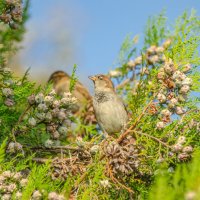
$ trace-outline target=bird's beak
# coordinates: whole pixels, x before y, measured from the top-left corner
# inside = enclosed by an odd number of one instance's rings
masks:
[[[89,76],[90,77],[87,77],[93,81],[97,80],[96,79],[96,77],[94,76]]]

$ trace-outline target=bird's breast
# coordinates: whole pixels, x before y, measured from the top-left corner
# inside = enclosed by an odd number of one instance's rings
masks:
[[[127,113],[124,107],[123,102],[121,102],[118,98],[112,97],[113,98],[109,98],[107,101],[99,102],[96,100],[94,100],[94,108],[97,120],[102,129],[108,133],[115,133],[120,132],[123,127],[126,123],[128,119]]]

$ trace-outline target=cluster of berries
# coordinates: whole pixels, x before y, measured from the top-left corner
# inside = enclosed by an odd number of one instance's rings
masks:
[[[71,93],[64,93],[63,97],[60,100],[58,99],[54,90],[53,90],[47,95],[42,94],[44,93],[40,93],[36,95],[31,95],[28,99],[29,104],[34,108],[34,111],[30,113],[31,117],[30,115],[28,119],[28,124],[30,127],[34,127],[41,123],[45,124],[46,128],[46,130],[50,135],[51,139],[56,140],[58,140],[66,137],[67,131],[71,121],[69,120],[71,116],[71,111],[73,110],[73,106],[76,106],[76,102],[77,102],[76,98],[71,95]],[[46,142],[46,145],[51,146],[51,142]]]
[[[22,195],[22,189],[27,185],[28,181],[28,180],[25,173],[19,172],[4,171],[1,175],[0,173],[0,199],[5,200],[9,200],[14,199],[18,200],[21,199]]]
[[[157,128],[159,129],[163,129],[167,123],[171,121],[170,117],[174,114],[178,115],[182,115],[187,111],[180,105],[187,100],[188,95],[191,90],[192,83],[192,79],[188,77],[187,78],[187,73],[191,68],[192,67],[188,64],[184,66],[183,67],[182,71],[179,70],[172,61],[173,60],[170,60],[165,63],[163,67],[160,68],[157,77],[158,81],[160,85],[161,89],[158,95],[157,94],[157,98],[158,102],[165,108],[161,111],[161,119],[162,120],[157,123]]]
[[[0,16],[0,20],[6,24],[8,24],[12,29],[16,29],[20,26],[19,25],[22,21],[22,15],[23,13],[22,4],[21,0],[5,0],[6,8],[2,14]]]

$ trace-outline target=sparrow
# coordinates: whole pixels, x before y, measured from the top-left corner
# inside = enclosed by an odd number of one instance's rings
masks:
[[[125,106],[122,100],[117,94],[114,89],[114,86],[112,82],[108,76],[100,74],[96,75],[87,77],[92,80],[94,84],[95,91],[93,99],[93,105],[96,118],[99,125],[106,137],[113,134],[121,132],[127,123],[128,121],[128,114],[126,110]]]
[[[70,78],[71,78],[68,74],[63,71],[57,71],[53,73],[52,73],[48,81],[52,83],[56,93],[61,96],[66,92],[69,92],[70,82]],[[78,81],[77,81],[75,85],[75,87],[73,91],[72,90],[72,95],[77,98],[78,104],[78,108],[83,108],[87,103],[87,102],[91,101],[92,98],[88,91],[83,85],[83,84]]]
[[[73,91],[72,90],[72,95],[73,95],[77,98],[78,104],[78,105],[73,108],[73,113],[79,116],[83,119],[83,123],[88,125],[89,124],[96,124],[96,119],[94,115],[94,112],[92,102],[92,98],[90,94],[83,84],[78,81],[77,81],[75,85],[75,87]],[[71,77],[66,73],[63,71],[57,71],[53,73],[52,73],[48,81],[52,83],[56,93],[61,96],[65,93],[63,92],[69,92],[70,80]]]

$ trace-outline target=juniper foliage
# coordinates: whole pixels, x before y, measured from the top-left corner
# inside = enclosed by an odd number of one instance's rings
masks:
[[[82,124],[81,115],[73,115],[71,111],[76,102],[70,93],[62,97],[57,96],[50,86],[38,87],[28,80],[28,73],[22,78],[16,78],[8,68],[8,62],[2,62],[5,58],[5,52],[10,54],[16,51],[15,41],[21,41],[24,31],[24,24],[27,18],[28,0],[23,4],[22,21],[11,20],[20,25],[16,30],[5,19],[5,10],[13,11],[5,2],[10,1],[1,1],[0,6],[0,13],[3,20],[1,24],[4,28],[0,33],[1,48],[0,89],[0,126],[1,130],[0,139],[0,198],[21,199],[53,199],[83,199],[181,199],[193,194],[193,199],[198,199],[199,191],[198,169],[199,161],[199,149],[200,145],[199,136],[200,132],[199,97],[200,80],[199,63],[199,28],[200,20],[193,10],[190,14],[186,12],[176,20],[174,27],[167,28],[167,19],[164,12],[157,16],[150,18],[146,25],[144,41],[144,49],[136,50],[138,36],[132,40],[130,36],[126,38],[120,50],[119,60],[114,70],[108,72],[113,81],[117,83],[116,90],[124,98],[131,117],[127,130],[115,138],[110,138],[105,141],[99,131],[94,124]],[[77,80],[75,75],[76,65],[74,65],[70,87],[71,92]]]

